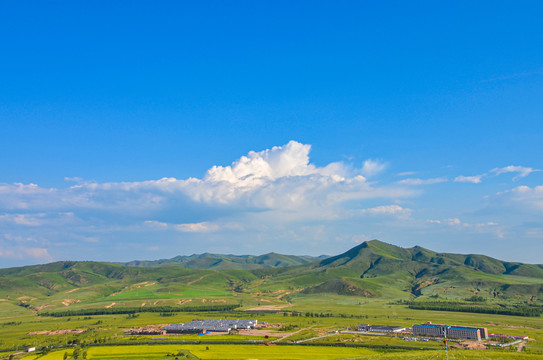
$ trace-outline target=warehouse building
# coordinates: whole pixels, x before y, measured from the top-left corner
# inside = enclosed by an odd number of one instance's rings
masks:
[[[255,327],[257,323],[257,320],[238,319],[204,319],[200,320],[196,319],[190,322],[181,324],[172,324],[161,328],[168,333],[180,333],[191,334],[207,332],[229,332],[233,330],[251,329]]]

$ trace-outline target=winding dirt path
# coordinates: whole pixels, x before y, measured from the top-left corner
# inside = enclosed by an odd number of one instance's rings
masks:
[[[193,285],[192,284],[201,280],[210,275],[211,274],[207,274],[205,275],[204,275],[197,279],[190,281],[185,284],[189,285]]]

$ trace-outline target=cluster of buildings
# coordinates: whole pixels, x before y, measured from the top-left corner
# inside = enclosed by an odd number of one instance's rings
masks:
[[[413,335],[420,336],[442,337],[475,340],[479,341],[483,339],[489,339],[488,329],[483,327],[459,326],[455,325],[435,324],[428,322],[424,324],[416,325],[412,326]]]
[[[233,330],[249,329],[254,328],[257,324],[257,320],[239,319],[204,319],[200,320],[194,320],[187,323],[167,325],[162,328],[166,333],[189,334],[196,334],[210,332],[229,332]]]
[[[379,333],[399,333],[409,331],[415,336],[428,337],[444,337],[454,339],[462,339],[479,341],[483,339],[489,339],[489,334],[487,328],[481,327],[435,324],[428,322],[423,324],[413,324],[411,329],[399,326],[392,326],[361,324],[357,329],[358,331]],[[210,332],[220,332],[227,333],[236,330],[248,330],[256,327],[258,321],[253,319],[196,319],[186,323],[173,324],[162,327],[160,330],[155,328],[141,328],[133,330],[132,334],[143,335],[174,334],[204,334]]]

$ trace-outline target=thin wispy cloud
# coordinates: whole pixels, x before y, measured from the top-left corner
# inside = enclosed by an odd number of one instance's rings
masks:
[[[505,234],[505,227],[496,222],[492,221],[487,222],[483,223],[469,223],[462,220],[458,218],[449,218],[445,219],[438,220],[434,219],[430,219],[426,222],[435,226],[445,227],[457,231],[462,231],[470,233],[481,234],[492,234],[499,238],[504,238]]]
[[[534,172],[538,172],[542,170],[536,169],[534,169],[530,167],[516,166],[511,165],[501,168],[496,168],[491,170],[490,172],[496,174],[494,175],[499,175],[507,173],[517,173],[517,175],[512,179],[515,181],[527,176]]]
[[[175,229],[182,232],[210,232],[217,231],[221,228],[216,224],[207,222],[201,222],[199,223],[193,223],[181,224],[175,225]]]
[[[532,173],[542,171],[538,169],[534,169],[530,167],[516,166],[508,166],[500,168],[495,168],[486,173],[481,174],[472,176],[464,176],[462,175],[455,177],[454,182],[468,182],[477,184],[481,183],[483,179],[493,176],[498,176],[503,174],[512,173],[518,173],[514,178],[513,176],[513,181],[516,181],[522,178],[526,177]]]
[[[533,210],[539,211],[543,211],[543,185],[533,187],[525,186],[519,186],[510,190],[500,193],[497,195],[500,200],[501,198],[502,204],[509,205],[514,205],[519,207],[523,210],[529,212]]]
[[[409,218],[412,213],[412,209],[406,208],[399,205],[393,204],[395,205],[384,205],[371,208],[365,209],[360,210],[360,213],[367,215],[388,216],[394,216],[403,219]]]
[[[458,176],[454,178],[454,181],[457,182],[467,182],[471,183],[478,184],[482,182],[482,178],[486,175],[483,174],[482,175],[468,176]]]
[[[440,177],[438,178],[430,178],[426,179],[416,178],[410,178],[398,181],[399,184],[410,185],[428,185],[442,183],[446,182],[449,180],[445,177]]]

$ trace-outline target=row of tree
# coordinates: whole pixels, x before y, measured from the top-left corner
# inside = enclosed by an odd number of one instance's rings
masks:
[[[65,317],[72,316],[95,315],[126,314],[133,314],[145,312],[173,313],[180,312],[216,312],[231,311],[239,307],[239,304],[229,304],[225,305],[216,305],[194,306],[182,306],[184,307],[166,306],[138,307],[101,308],[87,309],[78,309],[62,311],[48,312],[39,312],[38,316]]]
[[[533,317],[537,317],[541,315],[543,309],[539,306],[517,305],[504,306],[488,305],[475,305],[471,303],[441,301],[427,302],[416,301],[408,303],[408,307],[411,309],[424,310],[447,311],[464,312],[477,313],[496,314],[520,316]]]

